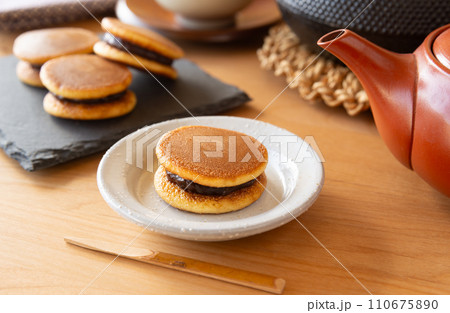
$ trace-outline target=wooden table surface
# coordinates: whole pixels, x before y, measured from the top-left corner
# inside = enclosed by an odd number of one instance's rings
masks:
[[[388,151],[377,132],[370,113],[351,118],[341,109],[328,108],[323,104],[310,104],[300,99],[296,91],[287,89],[258,119],[284,128],[302,137],[312,134],[325,158],[325,184],[319,198],[307,212],[299,217],[300,222],[373,294],[450,294],[450,200],[430,187],[411,171],[403,167]],[[25,171],[2,151],[0,155],[0,252],[0,294],[79,294],[103,269],[114,257],[66,245],[63,236],[87,237],[127,244],[143,229],[119,217],[103,200],[96,186],[96,172],[102,153],[48,169],[30,173]],[[137,247],[146,247],[217,263],[271,274],[287,279],[285,294],[367,294],[366,290],[307,232],[295,220],[277,229],[258,235],[233,241],[210,243],[185,241],[146,231],[133,244]],[[179,42],[189,58],[213,75],[248,92],[254,101],[225,114],[253,118],[285,87],[285,81],[260,68],[255,52],[262,43],[261,38],[254,38],[251,42],[236,44],[199,44]],[[119,258],[84,291],[88,294],[262,294],[255,290]],[[0,33],[0,55],[9,55],[16,33]],[[95,21],[73,24],[101,31]]]

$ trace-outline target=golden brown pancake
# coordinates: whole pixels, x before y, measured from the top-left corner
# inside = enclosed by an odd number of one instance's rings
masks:
[[[52,28],[29,31],[18,36],[14,42],[13,49],[13,53],[22,61],[17,64],[16,72],[19,79],[23,82],[33,86],[44,87],[39,76],[39,67],[47,61],[61,56],[73,54],[81,54],[92,53],[94,44],[98,41],[98,37],[93,32],[79,28],[67,27],[65,28]]]
[[[100,98],[126,90],[132,79],[132,74],[125,66],[106,60],[95,55],[72,55],[54,59],[46,63],[41,69],[40,77],[43,83],[48,90],[62,97],[76,99],[85,99]]]
[[[245,134],[229,130],[203,126],[187,126],[178,128],[167,133],[161,138],[156,148],[156,154],[160,163],[169,171],[185,179],[190,180],[202,185],[214,187],[223,187],[240,185],[249,181],[262,174],[266,168],[268,156],[266,148],[254,138]],[[209,138],[217,138],[223,142],[222,156],[209,157],[205,154],[211,154],[219,148],[217,143],[213,142],[205,142]],[[195,148],[199,148],[200,153],[195,153]],[[205,136],[203,139],[199,136]]]
[[[106,17],[102,19],[102,28],[113,35],[133,43],[149,50],[151,50],[168,57],[172,59],[175,59],[183,57],[184,53],[182,49],[173,42],[157,33],[145,28],[133,26],[122,22],[115,18]]]
[[[40,79],[39,73],[40,71],[38,68],[34,67],[29,63],[25,61],[19,61],[16,67],[16,73],[19,79],[23,82],[29,85],[37,87],[44,87]]]
[[[44,97],[43,103],[45,111],[51,115],[62,118],[80,120],[95,120],[112,118],[124,115],[130,112],[134,109],[136,102],[135,94],[131,91],[127,90],[124,96],[117,100],[109,102],[95,104],[85,103],[75,103],[58,99],[53,94],[49,93]]]
[[[45,96],[43,104],[46,112],[57,117],[81,120],[104,119],[120,116],[128,113],[135,107],[136,99],[134,93],[126,89],[131,84],[132,77],[131,72],[125,66],[106,60],[95,55],[71,55],[54,59],[45,63],[41,69],[40,77],[44,85],[50,92]]]
[[[154,182],[156,191],[162,199],[172,206],[181,210],[202,214],[219,214],[239,210],[248,206],[254,202],[260,197],[264,190],[267,182],[266,177],[264,173],[259,176],[257,181],[249,187],[237,190],[225,196],[209,196],[185,191],[173,182],[169,181],[164,167],[160,166],[155,174]]]
[[[92,53],[94,44],[98,41],[98,37],[93,32],[80,28],[66,27],[64,28],[52,28],[28,31],[18,36],[14,42],[13,49],[13,53],[20,59],[28,62],[32,64],[41,65],[47,61],[60,56],[72,54]]]
[[[171,41],[160,35],[148,29],[138,27],[126,24],[114,18],[107,17],[102,20],[102,27],[106,32],[103,41],[96,43],[94,47],[94,52],[102,57],[122,63],[136,68],[142,70],[166,76],[173,79],[177,76],[176,70],[172,68],[171,64],[173,60],[184,56],[183,50]]]

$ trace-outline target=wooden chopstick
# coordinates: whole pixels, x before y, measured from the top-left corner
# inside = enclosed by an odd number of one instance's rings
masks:
[[[158,251],[141,248],[129,247],[125,249],[120,245],[84,238],[63,238],[67,243],[88,249],[114,255],[138,261],[189,273],[252,288],[272,293],[279,294],[283,292],[285,285],[284,279],[260,273],[238,269],[222,265],[215,264],[172,254]]]

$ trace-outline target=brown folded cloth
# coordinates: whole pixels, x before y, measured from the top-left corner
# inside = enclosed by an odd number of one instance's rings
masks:
[[[96,16],[108,15],[114,12],[114,7],[117,0],[24,0],[16,0],[12,1],[0,1],[0,30],[7,30],[12,31],[39,28],[91,18],[90,12]]]

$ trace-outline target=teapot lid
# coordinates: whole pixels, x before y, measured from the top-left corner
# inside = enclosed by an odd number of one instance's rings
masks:
[[[433,52],[435,56],[445,67],[450,69],[450,28],[440,34],[435,40],[433,44]]]

